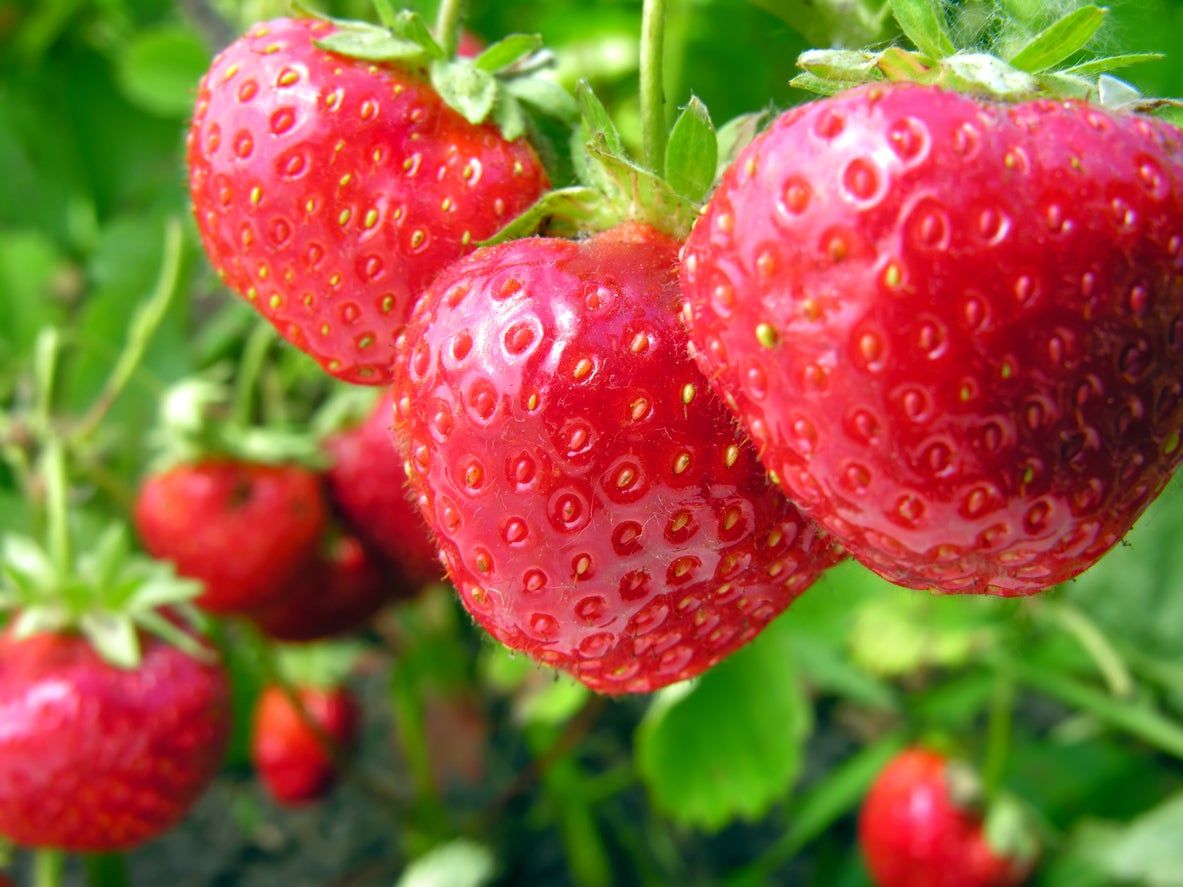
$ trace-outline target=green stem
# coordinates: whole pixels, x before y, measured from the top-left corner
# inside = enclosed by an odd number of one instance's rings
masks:
[[[1013,705],[1015,696],[1014,678],[1008,660],[998,663],[995,673],[994,685],[988,717],[986,754],[982,772],[985,792],[988,799],[993,799],[999,790],[1009,751],[1011,736]]]
[[[235,422],[244,428],[251,424],[254,404],[254,398],[270,346],[275,339],[274,328],[268,323],[257,323],[252,331],[245,345],[236,374],[232,415]]]
[[[425,840],[429,847],[448,833],[447,815],[436,782],[431,763],[431,754],[427,737],[424,709],[418,686],[410,669],[395,667],[390,687],[395,727],[410,775],[416,798],[417,825],[426,833],[418,837]]]
[[[179,288],[183,249],[183,236],[181,222],[173,216],[165,225],[162,263],[152,294],[138,309],[132,319],[127,341],[101,391],[75,431],[75,436],[86,437],[94,432],[136,372],[151,340],[167,313]]]
[[[65,864],[65,856],[62,851],[50,849],[40,849],[34,853],[33,868],[33,887],[62,887]]]
[[[1132,695],[1134,687],[1132,678],[1124,660],[1100,628],[1079,609],[1063,603],[1050,603],[1040,607],[1039,612],[1044,614],[1073,637],[1090,656],[1114,696],[1128,698]]]
[[[1183,760],[1183,727],[1156,710],[1122,700],[1118,700],[1097,689],[1049,670],[1039,665],[1018,660],[1013,663],[1014,675],[1017,681],[1033,689],[1054,697],[1144,741],[1144,742]]]
[[[642,14],[640,60],[640,97],[644,163],[659,176],[664,175],[665,143],[667,131],[665,118],[662,58],[664,41],[665,9],[665,0],[644,0]]]
[[[464,11],[465,4],[464,0],[441,0],[437,13],[434,31],[434,36],[443,49],[446,58],[450,58],[455,55],[459,41],[459,34],[460,24]]]
[[[58,437],[51,436],[46,444],[43,457],[43,473],[45,485],[48,549],[53,563],[60,579],[64,579],[73,570],[68,517],[68,477],[64,446]]]

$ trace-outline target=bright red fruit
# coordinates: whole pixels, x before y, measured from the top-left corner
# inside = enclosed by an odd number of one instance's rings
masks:
[[[145,549],[155,557],[173,562],[181,575],[202,581],[206,589],[195,602],[211,612],[243,612],[256,609],[283,593],[289,582],[312,562],[326,519],[326,506],[318,475],[295,465],[274,466],[223,459],[209,459],[201,462],[182,464],[144,479],[135,507],[135,523]]]
[[[219,766],[229,732],[229,688],[222,668],[196,659],[155,639],[144,638],[141,664],[133,669],[118,668],[102,660],[79,634],[40,634],[18,641],[7,632],[0,639],[0,833],[20,845],[61,848],[73,852],[124,850],[150,840],[176,825],[211,781]]]
[[[263,632],[273,639],[289,642],[312,641],[348,632],[361,626],[375,614],[400,586],[384,564],[357,539],[350,536],[340,536],[333,540],[328,551],[324,552],[295,578],[281,596],[251,615]]]
[[[588,241],[530,238],[486,249],[444,271],[430,287],[411,321],[395,384],[396,428],[409,454],[409,475],[466,608],[502,643],[571,673],[601,693],[646,692],[699,673],[752,638],[838,557],[827,539],[772,487],[724,409],[686,355],[686,336],[679,324],[675,241],[639,225],[625,225]]]
[[[1031,862],[1007,858],[991,848],[984,835],[981,815],[958,805],[951,794],[950,761],[938,753],[922,749],[908,749],[892,760],[875,781],[862,806],[859,821],[859,839],[866,863],[877,887],[1012,887],[1023,882],[1029,873]]]
[[[341,686],[329,691],[305,686],[297,690],[297,696],[307,715],[323,734],[319,737],[278,686],[265,688],[256,705],[251,744],[252,759],[263,783],[277,802],[286,805],[297,805],[317,800],[326,794],[336,778],[336,767],[324,744],[326,739],[342,750],[351,742],[357,729],[358,709],[352,694]]]
[[[536,153],[524,141],[506,142],[493,125],[472,125],[444,103],[425,80],[401,68],[329,54],[312,43],[335,30],[330,22],[308,19],[280,19],[259,25],[218,55],[201,83],[188,142],[190,195],[207,255],[229,287],[247,298],[286,338],[315,358],[330,373],[352,383],[385,384],[397,339],[416,296],[440,268],[469,251],[537,199],[547,182]]]
[[[699,365],[731,405],[788,496],[830,531],[852,555],[897,584],[955,592],[1032,593],[1078,574],[1117,542],[1168,481],[1183,452],[1183,138],[1162,121],[1073,102],[1038,101],[1010,106],[921,86],[877,84],[793,109],[749,146],[728,171],[688,241],[681,267],[687,314]]]
[[[329,496],[337,512],[354,533],[385,554],[402,573],[408,586],[415,588],[443,577],[443,569],[429,531],[414,503],[414,498],[407,486],[403,458],[398,454],[392,434],[393,412],[392,398],[387,392],[378,401],[364,423],[329,438],[325,447],[332,461],[326,475]]]

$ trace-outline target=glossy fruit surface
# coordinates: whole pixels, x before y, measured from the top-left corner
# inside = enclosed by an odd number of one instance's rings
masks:
[[[862,806],[859,821],[859,841],[867,866],[877,887],[1013,887],[1025,881],[1031,865],[1001,856],[988,846],[980,814],[960,807],[951,796],[950,761],[936,752],[915,748],[899,753],[878,776]]]
[[[325,447],[332,461],[326,472],[328,493],[335,509],[354,533],[385,554],[402,575],[403,581],[411,589],[442,578],[443,572],[434,543],[407,485],[403,459],[397,452],[393,435],[393,403],[389,393],[385,393],[362,424],[339,433],[328,440]]]
[[[676,242],[646,227],[626,224],[585,242],[532,238],[487,249],[451,267],[432,283],[407,330],[408,346],[395,383],[396,428],[409,456],[409,475],[465,606],[479,623],[506,645],[570,672],[601,693],[646,692],[699,673],[752,638],[838,557],[827,540],[768,484],[752,452],[688,358],[677,314]]]
[[[282,595],[250,615],[262,631],[273,639],[288,642],[302,642],[327,638],[354,630],[364,625],[401,586],[379,555],[369,551],[356,537],[342,536],[331,541],[326,552],[322,553],[292,581]]]
[[[920,86],[878,84],[788,111],[746,149],[727,173],[689,239],[681,269],[686,308],[699,365],[729,401],[785,492],[860,560],[895,583],[954,592],[1031,593],[1075,576],[1115,544],[1166,484],[1183,451],[1183,138],[1178,130],[1152,118],[1069,102],[1039,101],[1009,106]]]
[[[352,740],[357,728],[358,710],[351,693],[340,687],[330,690],[307,687],[297,688],[297,696],[307,715],[324,735],[318,737],[317,732],[304,720],[280,687],[272,686],[265,689],[256,706],[251,743],[251,755],[261,780],[276,801],[284,805],[297,805],[314,801],[324,796],[337,778],[337,768],[324,743],[325,738],[343,751]]]
[[[326,508],[318,475],[304,467],[266,465],[213,457],[200,462],[182,464],[144,479],[136,502],[135,523],[145,549],[155,557],[172,561],[181,575],[204,582],[205,590],[195,603],[212,612],[244,612],[258,608],[281,594],[289,582],[313,561],[326,519]]]
[[[506,142],[492,125],[475,126],[446,106],[426,81],[402,68],[330,54],[313,43],[335,31],[331,22],[309,19],[279,19],[258,25],[221,53],[200,84],[188,145],[190,195],[206,253],[228,286],[246,298],[290,341],[315,358],[330,373],[351,383],[386,383],[396,341],[418,293],[443,266],[471,249],[536,200],[547,180],[533,149],[523,141]]]
[[[0,639],[0,834],[20,845],[61,848],[74,852],[108,851],[130,848],[150,840],[177,824],[216,774],[228,737],[230,712],[228,683],[220,665],[205,663],[161,642],[145,638],[140,666],[124,670],[102,660],[80,635],[43,633],[18,642],[7,632]]]

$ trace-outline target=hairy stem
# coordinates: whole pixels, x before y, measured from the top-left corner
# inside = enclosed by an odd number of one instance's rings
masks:
[[[61,851],[50,849],[40,849],[34,853],[33,868],[33,887],[62,887],[65,864],[65,856]]]
[[[437,13],[434,36],[443,49],[446,57],[450,57],[455,55],[459,41],[459,30],[465,7],[465,0],[441,0]]]
[[[642,15],[640,59],[640,92],[643,152],[643,161],[651,170],[660,176],[664,174],[664,162],[666,131],[662,62],[664,39],[665,13],[665,0],[644,0]]]

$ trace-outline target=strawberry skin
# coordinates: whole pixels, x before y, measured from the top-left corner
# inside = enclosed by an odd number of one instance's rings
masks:
[[[1070,102],[1041,101],[1008,106],[921,86],[877,84],[788,111],[744,151],[728,172],[687,242],[681,269],[686,315],[699,365],[738,416],[786,494],[861,561],[896,584],[951,592],[1032,593],[1077,575],[1117,542],[1165,485],[1183,453],[1183,152],[1179,131],[1159,121]]]
[[[506,142],[492,125],[474,126],[445,105],[428,83],[405,70],[330,54],[312,43],[334,31],[332,23],[308,19],[278,19],[258,26],[220,53],[201,82],[188,141],[189,185],[194,212],[207,254],[227,286],[247,298],[290,341],[316,359],[332,375],[357,384],[387,383],[397,335],[407,320],[415,297],[441,267],[469,251],[537,199],[547,179],[534,150],[524,141]]]
[[[274,799],[282,805],[293,806],[315,801],[327,793],[336,778],[336,769],[322,742],[325,738],[342,749],[351,742],[357,729],[358,709],[352,693],[341,687],[330,690],[307,687],[297,688],[296,694],[308,717],[325,735],[319,736],[300,714],[280,687],[270,686],[263,691],[256,706],[251,743],[252,758],[259,776]]]
[[[180,465],[146,478],[139,491],[134,514],[135,524],[145,549],[155,557],[173,562],[181,575],[204,582],[205,590],[195,603],[216,614],[255,610],[283,593],[288,583],[313,560],[326,520],[326,507],[318,475],[298,465],[268,465],[215,458]]]
[[[261,630],[273,639],[286,642],[304,642],[326,638],[352,631],[365,624],[399,588],[382,560],[353,536],[341,536],[331,541],[328,552],[321,555],[291,582],[282,595],[251,615]]]
[[[677,319],[676,242],[647,227],[624,225],[586,242],[533,238],[486,249],[444,271],[426,292],[411,322],[395,379],[396,429],[408,455],[407,472],[465,607],[501,642],[570,673],[600,693],[647,692],[699,673],[751,639],[837,558],[828,541],[768,484],[755,458],[686,355],[686,337]]]
[[[948,778],[950,761],[936,752],[912,747],[897,755],[878,776],[861,807],[858,827],[861,850],[876,887],[1014,887],[1026,880],[1031,864],[999,855],[987,843],[980,814],[959,807],[952,798]]]
[[[330,501],[345,524],[362,539],[386,555],[401,574],[408,589],[414,589],[444,576],[436,547],[407,487],[402,458],[398,455],[392,433],[393,400],[387,391],[377,402],[365,421],[328,439],[325,448],[332,461],[325,475]]]
[[[103,661],[79,634],[40,634],[18,641],[7,632],[0,639],[0,834],[21,845],[59,848],[74,852],[101,852],[126,849],[150,840],[176,825],[200,795],[218,770],[229,732],[229,689],[222,666],[204,663],[157,640],[144,638],[142,663],[135,669],[121,669]]]

